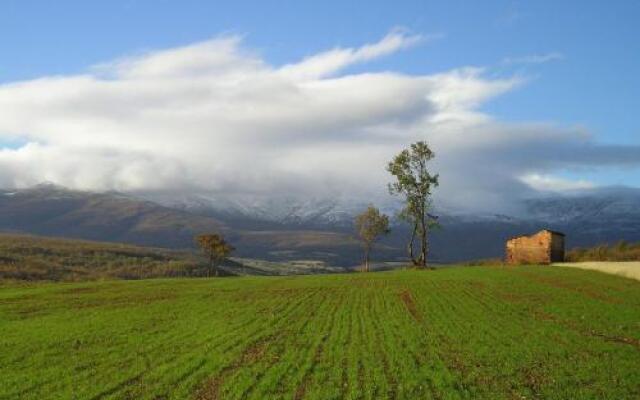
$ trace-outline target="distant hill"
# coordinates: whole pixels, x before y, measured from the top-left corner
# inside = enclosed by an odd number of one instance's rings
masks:
[[[224,197],[173,195],[140,197],[121,193],[98,193],[75,191],[52,185],[40,185],[29,189],[15,190],[0,190],[0,231],[18,232],[176,248],[192,247],[195,233],[207,231],[223,232],[236,247],[238,257],[285,262],[312,260],[322,261],[325,265],[354,266],[360,263],[361,253],[360,245],[354,238],[352,223],[354,215],[367,205],[362,200],[339,198],[297,200],[289,195],[271,199],[244,197],[236,200]],[[566,232],[568,248],[616,243],[621,240],[640,241],[640,189],[612,188],[577,192],[565,196],[553,195],[528,200],[522,203],[522,212],[517,215],[455,213],[451,211],[439,212],[442,229],[434,231],[430,240],[431,260],[444,263],[503,256],[505,241],[512,236],[534,232],[545,227]],[[395,224],[389,237],[385,238],[375,250],[374,259],[400,262],[405,260],[405,242],[409,233],[406,226]],[[385,212],[393,214],[399,205],[395,203],[380,204]]]
[[[142,247],[124,244],[53,238],[27,235],[0,234],[0,280],[49,281],[79,281],[105,279],[134,279],[187,276],[193,277],[206,275],[206,264],[194,253],[156,248]]]
[[[130,197],[117,193],[97,193],[69,190],[55,185],[43,184],[28,189],[18,190],[0,190],[0,230],[4,231],[95,240],[122,242],[167,247],[191,247],[194,233],[209,231],[224,231],[228,229],[223,223],[211,217],[201,216],[161,206],[155,203]]]
[[[572,192],[566,195],[549,194],[524,201],[520,204],[520,212],[515,215],[506,215],[498,210],[494,213],[468,213],[442,209],[437,211],[442,228],[433,232],[431,239],[432,259],[438,262],[452,262],[483,258],[502,257],[505,241],[512,236],[535,232],[546,227],[566,232],[568,247],[589,246],[605,243],[614,243],[620,240],[640,241],[640,189],[626,188],[605,188]],[[352,222],[355,214],[367,206],[367,201],[339,196],[323,198],[298,198],[288,195],[244,197],[234,198],[217,195],[172,195],[161,197],[149,197],[167,206],[202,215],[212,216],[230,226],[250,230],[260,230],[263,234],[250,237],[265,243],[277,244],[278,249],[288,248],[295,249],[295,240],[288,242],[274,238],[283,235],[280,231],[286,230],[292,238],[295,232],[314,230],[340,233],[333,237],[342,242],[342,246],[334,246],[330,251],[343,262],[359,263],[357,243],[345,239],[353,234]],[[396,223],[391,235],[382,242],[383,246],[378,249],[378,256],[390,260],[404,260],[405,239],[409,233],[406,227]],[[393,216],[400,206],[399,202],[387,201],[377,204],[385,212]],[[260,254],[270,251],[266,248],[255,249]],[[279,232],[272,239],[267,232]]]
[[[606,189],[580,191],[564,196],[548,197],[526,201],[528,219],[566,232],[570,246],[588,246],[609,243],[613,243],[623,240],[632,242],[640,240],[640,189],[624,188],[610,188]]]
[[[197,251],[174,250],[161,248],[136,246],[128,244],[44,237],[28,235],[0,234],[0,282],[7,280],[32,281],[82,281],[108,279],[135,279],[181,277],[206,277],[208,270],[207,260]],[[276,275],[315,274],[333,272],[346,272],[343,269],[329,266],[319,261],[275,262],[253,259],[231,257],[223,262],[219,269],[221,276],[240,275]]]

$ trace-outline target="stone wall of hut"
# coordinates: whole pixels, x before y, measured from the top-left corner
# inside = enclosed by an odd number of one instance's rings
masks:
[[[515,238],[508,241],[506,247],[506,262],[509,264],[549,264],[555,262],[562,262],[564,259],[564,236],[550,231],[545,230],[531,236],[524,236]]]

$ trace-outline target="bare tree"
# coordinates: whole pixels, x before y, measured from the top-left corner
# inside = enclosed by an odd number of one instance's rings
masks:
[[[230,255],[234,248],[226,242],[222,235],[218,234],[203,234],[196,236],[195,240],[197,244],[203,252],[208,257],[209,263],[209,267],[207,272],[207,276],[210,277],[212,272],[214,272],[216,277],[219,276],[219,272],[218,267],[220,263]]]
[[[364,259],[363,272],[368,272],[370,269],[369,265],[370,257],[370,252],[375,242],[383,235],[389,233],[389,218],[372,205],[370,205],[364,212],[356,216],[355,223],[358,235],[363,244],[364,254]]]

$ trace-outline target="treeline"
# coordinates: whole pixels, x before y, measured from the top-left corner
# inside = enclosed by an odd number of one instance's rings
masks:
[[[17,235],[0,235],[0,280],[43,281],[77,281],[111,279],[139,279],[169,277],[189,277],[208,276],[210,267],[202,259],[191,253],[158,249],[152,249],[120,244],[103,243],[75,240],[41,238],[37,237]]]
[[[640,243],[630,243],[625,241],[621,241],[610,246],[605,244],[587,248],[575,248],[567,252],[565,258],[567,262],[607,261],[640,261]]]

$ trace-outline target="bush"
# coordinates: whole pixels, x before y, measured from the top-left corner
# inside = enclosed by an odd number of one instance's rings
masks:
[[[612,245],[600,245],[589,248],[576,248],[571,250],[567,253],[565,258],[567,262],[607,261],[613,262],[628,261],[640,261],[640,243],[629,243],[625,241],[621,241]]]

